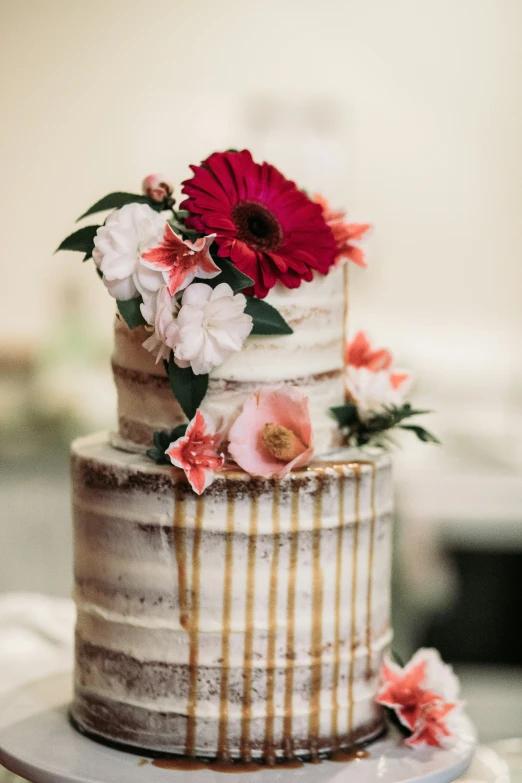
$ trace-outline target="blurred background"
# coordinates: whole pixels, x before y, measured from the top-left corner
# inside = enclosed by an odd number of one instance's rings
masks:
[[[12,648],[21,640],[31,655],[35,623],[54,607],[67,622],[72,581],[68,446],[71,437],[115,424],[115,397],[109,365],[113,304],[89,263],[82,267],[79,254],[52,254],[81,212],[113,189],[138,192],[143,175],[160,170],[176,183],[213,150],[249,146],[257,160],[267,159],[311,191],[320,190],[354,218],[373,222],[369,269],[350,268],[350,331],[365,328],[379,345],[388,346],[417,379],[414,402],[438,411],[425,422],[443,441],[442,449],[408,441],[396,456],[397,502],[394,596],[396,647],[404,658],[422,644],[436,645],[461,674],[470,712],[484,741],[522,734],[522,399],[520,210],[522,205],[522,46],[522,3],[518,0],[236,0],[154,0],[0,0],[0,214],[2,218],[0,337],[0,558],[0,662],[10,685],[28,674],[23,655],[13,665]],[[39,608],[28,594],[13,610],[12,593],[43,593],[57,600]],[[70,636],[45,626],[66,660]],[[28,627],[20,637],[20,605]]]

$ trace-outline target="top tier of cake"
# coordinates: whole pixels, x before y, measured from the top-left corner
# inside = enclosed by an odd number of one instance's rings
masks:
[[[262,387],[285,384],[299,387],[308,397],[316,454],[322,454],[339,445],[337,425],[328,412],[331,406],[342,404],[344,397],[344,378],[343,340],[345,317],[345,294],[342,269],[336,268],[325,276],[317,274],[312,282],[305,282],[297,289],[288,289],[279,284],[271,290],[266,300],[278,310],[293,329],[293,334],[286,336],[257,336],[248,338],[242,350],[210,373],[209,388],[201,407],[217,422],[231,422],[248,396]],[[121,318],[117,318],[115,328],[115,347],[113,357],[113,369],[118,395],[119,434],[114,441],[114,445],[133,451],[143,450],[151,445],[154,431],[170,430],[187,420],[171,391],[163,364],[155,364],[153,355],[141,346],[148,335],[143,326],[131,331]]]

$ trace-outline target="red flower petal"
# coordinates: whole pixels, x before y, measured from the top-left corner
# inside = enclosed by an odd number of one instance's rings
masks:
[[[213,153],[201,166],[192,166],[194,176],[183,183],[183,191],[187,197],[180,206],[188,211],[187,226],[199,231],[215,231],[219,257],[230,257],[240,270],[254,278],[254,294],[263,297],[279,281],[291,288],[298,287],[302,280],[312,280],[314,270],[326,275],[335,260],[337,250],[334,235],[325,220],[321,206],[313,202],[274,167],[267,163],[256,164],[247,150],[240,152]]]

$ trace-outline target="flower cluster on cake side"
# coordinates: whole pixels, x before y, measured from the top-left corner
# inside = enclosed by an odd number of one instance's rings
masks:
[[[392,721],[404,735],[404,744],[410,747],[450,747],[458,737],[463,713],[463,704],[459,696],[460,684],[451,667],[443,663],[437,650],[422,648],[416,652],[407,665],[401,666],[386,657],[382,664],[380,685],[376,698],[376,702],[386,708]]]
[[[183,200],[177,209],[173,184],[162,174],[149,175],[142,182],[142,193],[113,192],[97,202],[79,218],[108,211],[104,224],[84,226],[66,238],[57,249],[82,251],[85,260],[91,259],[130,330],[143,326],[147,334],[142,346],[153,355],[156,363],[163,363],[173,392],[188,421],[169,432],[157,432],[147,455],[159,463],[171,463],[183,469],[193,490],[199,494],[211,483],[216,472],[234,463],[253,476],[281,478],[293,469],[306,466],[313,456],[313,434],[306,396],[296,387],[283,386],[265,387],[248,399],[232,423],[215,422],[199,408],[208,390],[209,374],[242,348],[250,335],[292,335],[292,328],[266,298],[276,284],[293,290],[349,261],[366,267],[365,251],[361,243],[371,226],[348,221],[343,210],[333,210],[322,195],[311,197],[270,163],[255,163],[249,150],[214,152],[198,166],[191,166],[193,176],[182,183]],[[424,441],[436,440],[420,426],[401,423],[419,412],[404,400],[411,385],[409,375],[392,371],[392,356],[387,350],[374,351],[362,331],[346,347],[346,404],[330,409],[341,428],[345,444],[363,446],[369,443],[384,444],[392,428],[409,429]]]

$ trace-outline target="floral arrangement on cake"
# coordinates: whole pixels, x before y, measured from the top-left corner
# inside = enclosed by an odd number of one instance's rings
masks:
[[[404,735],[404,744],[411,747],[449,747],[459,735],[459,724],[462,718],[463,704],[459,697],[460,684],[450,665],[444,664],[437,650],[422,648],[416,652],[407,665],[401,666],[395,663],[388,657],[384,660],[381,670],[381,683],[375,701],[387,709],[390,719]]]
[[[103,197],[78,218],[109,211],[106,221],[78,229],[61,243],[58,249],[82,252],[84,261],[92,258],[98,273],[130,330],[141,326],[148,332],[142,346],[163,364],[173,392],[188,421],[169,432],[156,432],[147,456],[159,463],[170,463],[183,469],[194,491],[199,494],[212,482],[215,472],[234,463],[253,476],[281,478],[293,469],[306,466],[313,456],[313,437],[307,398],[296,386],[265,387],[251,396],[226,428],[199,408],[208,390],[209,374],[242,348],[250,335],[292,335],[292,328],[266,298],[276,284],[293,290],[347,261],[367,266],[361,241],[371,226],[347,221],[344,211],[335,211],[320,194],[312,198],[269,163],[255,163],[249,150],[212,153],[200,166],[191,166],[193,176],[182,183],[184,199],[176,210],[173,183],[159,173],[143,179],[141,194],[115,192]],[[363,332],[346,346],[346,405],[332,408],[346,444],[361,446],[371,443],[384,445],[392,428],[408,429],[424,441],[436,441],[424,428],[402,422],[425,411],[414,410],[405,400],[411,384],[408,374],[393,371],[391,354],[385,350],[373,350]]]

